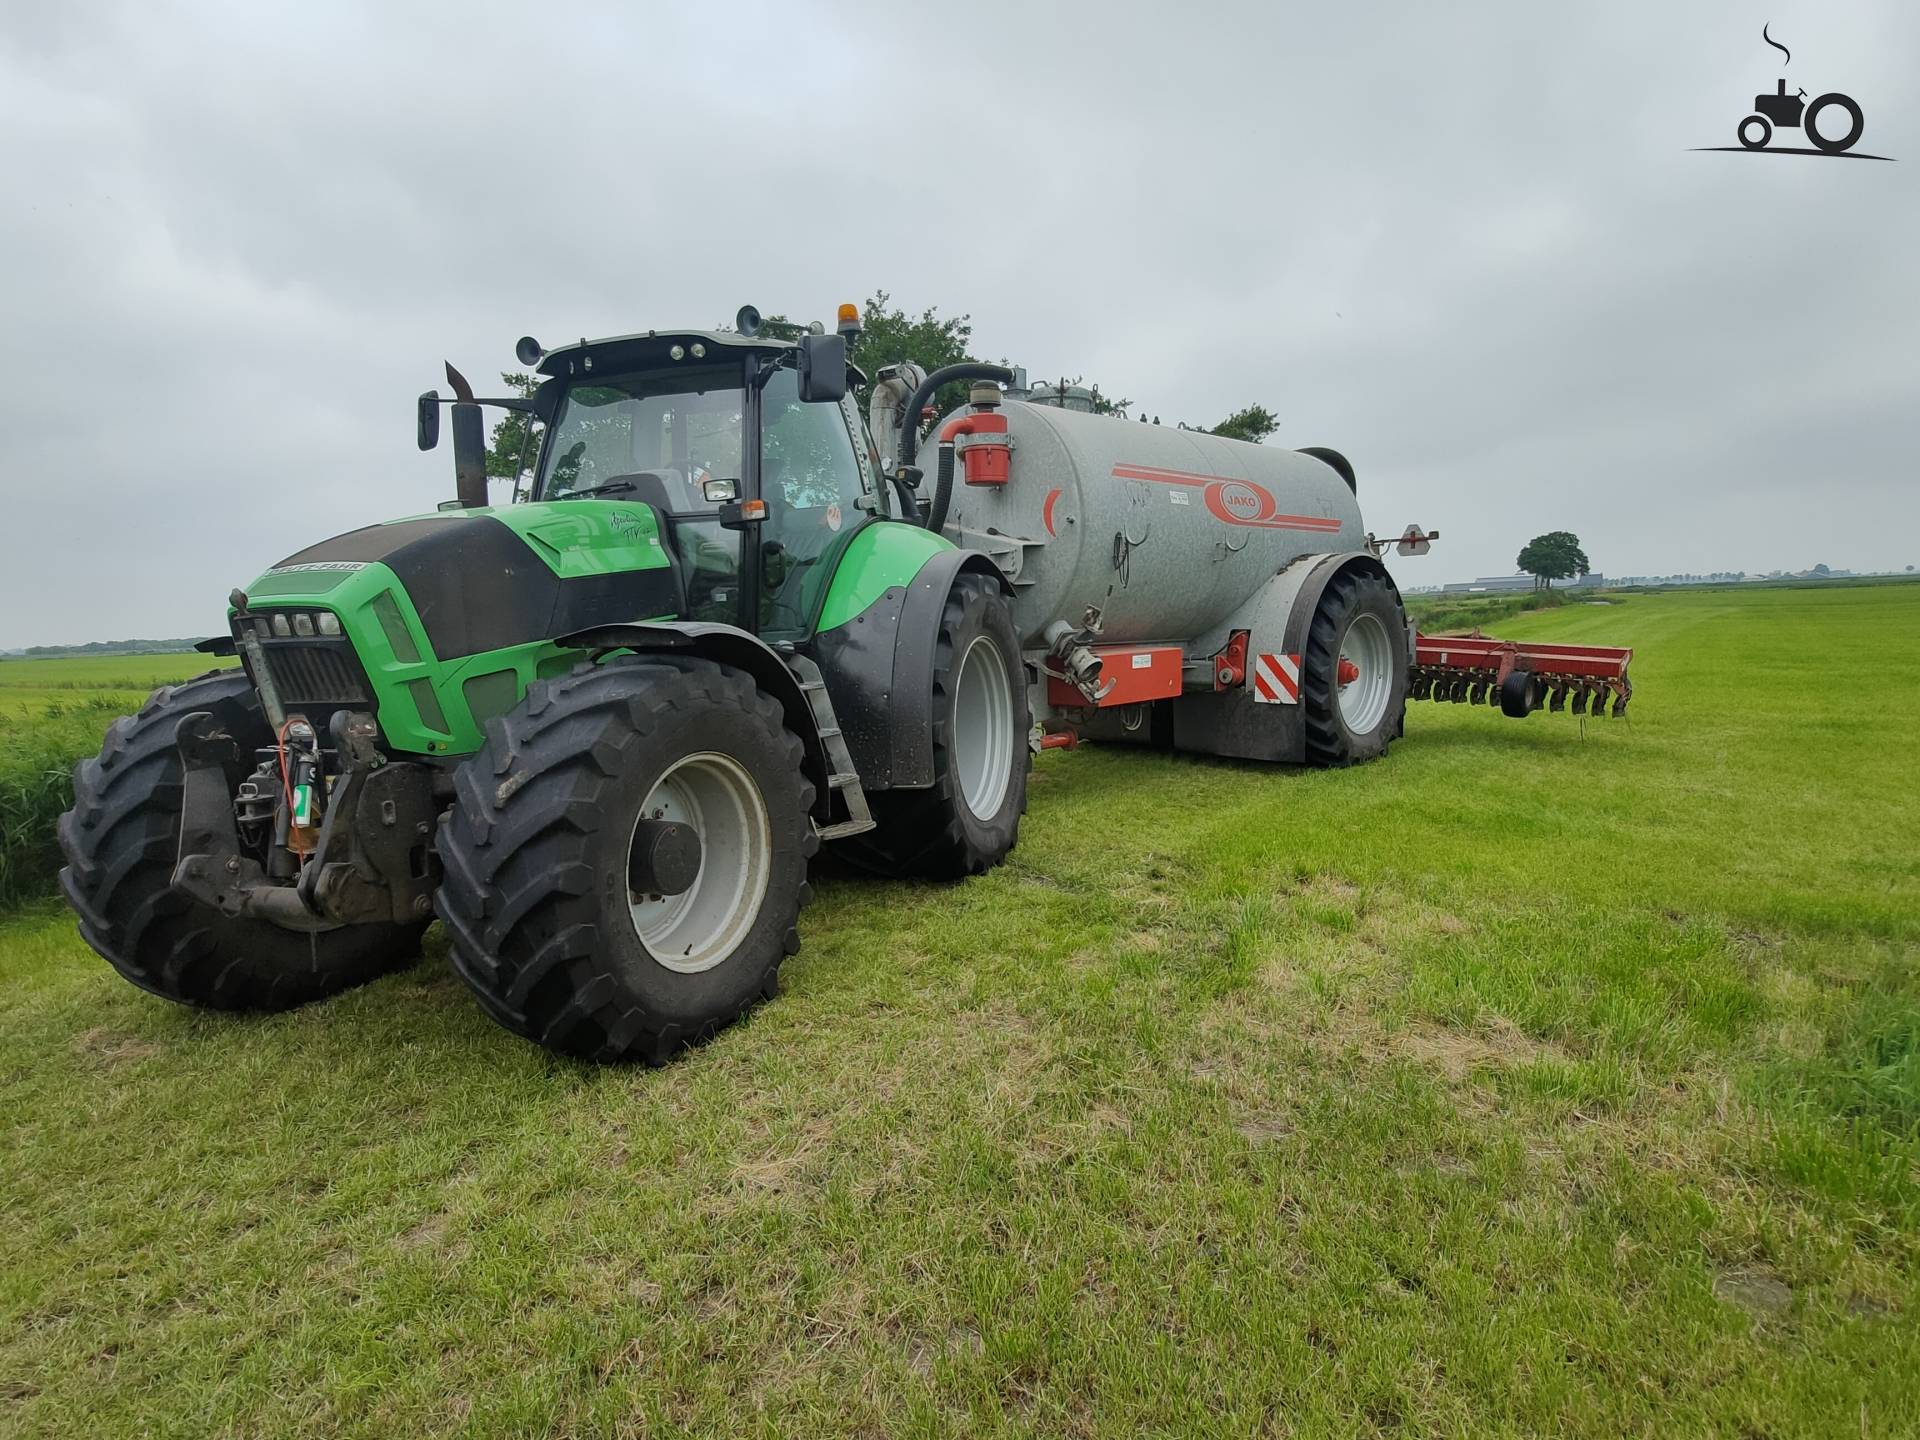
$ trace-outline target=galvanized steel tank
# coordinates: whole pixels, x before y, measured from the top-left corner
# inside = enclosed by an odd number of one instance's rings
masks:
[[[1015,620],[1026,646],[1040,645],[1047,625],[1062,619],[1077,625],[1088,605],[1102,610],[1102,643],[1194,639],[1222,622],[1269,578],[1302,554],[1359,549],[1366,537],[1354,491],[1332,466],[1298,451],[1011,400],[1003,406],[1012,439],[1011,480],[1003,486],[969,486],[958,463],[944,529],[949,540],[991,554],[1015,583]],[[919,447],[928,471],[942,421]]]

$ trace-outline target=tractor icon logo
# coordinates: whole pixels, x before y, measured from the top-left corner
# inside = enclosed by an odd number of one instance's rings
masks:
[[[1893,157],[1850,153],[1864,132],[1864,114],[1856,100],[1840,92],[1823,93],[1809,102],[1804,88],[1789,95],[1785,78],[1778,80],[1775,92],[1755,95],[1752,112],[1739,122],[1736,133],[1741,151],[1883,160]],[[1775,131],[1800,129],[1811,146],[1773,145]],[[1791,52],[1768,34],[1768,26],[1763,26],[1763,40],[1791,60]],[[1736,146],[1697,147],[1700,150],[1734,151]]]
[[[1806,92],[1803,88],[1794,95],[1787,95],[1783,77],[1775,93],[1755,96],[1755,113],[1741,120],[1737,133],[1742,147],[1752,150],[1766,149],[1775,128],[1801,128],[1818,153],[1843,154],[1860,138],[1865,123],[1861,109],[1852,98],[1836,92],[1821,95],[1809,105],[1805,104]],[[1844,110],[1850,122],[1844,133],[1835,138],[1821,133],[1818,121],[1831,107]]]

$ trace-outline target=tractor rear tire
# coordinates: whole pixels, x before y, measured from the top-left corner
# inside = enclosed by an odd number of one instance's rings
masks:
[[[281,1011],[326,997],[415,963],[425,925],[366,924],[311,931],[286,929],[263,919],[230,917],[172,888],[184,785],[174,729],[186,714],[209,711],[239,743],[244,764],[250,766],[255,749],[272,743],[272,735],[245,672],[229,668],[156,690],[137,714],[113,722],[99,755],[76,766],[74,806],[59,820],[58,837],[66,862],[60,877],[64,894],[79,918],[81,936],[130,983],[179,1003],[230,1011]],[[244,777],[229,774],[230,788]]]
[[[662,1062],[683,1046],[704,1040],[777,990],[777,968],[799,945],[796,917],[809,898],[806,866],[818,843],[801,740],[785,727],[782,707],[742,671],[704,660],[649,655],[620,658],[531,686],[522,704],[488,726],[486,744],[456,772],[456,797],[438,832],[444,875],[435,906],[450,935],[454,967],[492,1018],[511,1031],[556,1052],[597,1060]],[[657,838],[675,824],[699,837],[690,851],[683,835]]]
[[[1403,729],[1410,668],[1405,613],[1393,586],[1382,574],[1366,570],[1347,570],[1336,576],[1323,592],[1310,627],[1302,664],[1301,700],[1305,733],[1306,764],[1327,769],[1378,759]],[[1361,686],[1384,664],[1385,693],[1363,703]],[[1344,687],[1338,679],[1343,656],[1361,667],[1361,675]]]
[[[839,843],[840,854],[864,869],[887,876],[955,879],[984,872],[999,864],[1014,847],[1025,808],[1030,763],[1028,690],[1011,608],[999,587],[986,577],[963,573],[956,581],[945,604],[935,653],[932,732],[933,786],[922,789],[877,791],[867,797],[877,828]]]

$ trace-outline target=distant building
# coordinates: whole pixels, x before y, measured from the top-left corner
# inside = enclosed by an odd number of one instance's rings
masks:
[[[1481,577],[1469,582],[1447,583],[1443,588],[1447,594],[1493,593],[1534,590],[1539,583],[1534,576],[1525,573],[1508,576]],[[1556,582],[1556,588],[1580,589],[1604,586],[1607,582],[1603,575],[1589,574],[1574,579]]]

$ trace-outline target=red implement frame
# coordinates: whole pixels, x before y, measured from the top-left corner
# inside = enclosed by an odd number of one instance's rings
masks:
[[[1410,693],[1412,698],[1471,703],[1500,703],[1509,714],[1523,714],[1550,702],[1551,710],[1562,710],[1571,696],[1574,713],[1607,714],[1622,715],[1633,692],[1627,669],[1632,655],[1631,648],[1501,641],[1475,631],[1467,635],[1417,635]],[[1531,684],[1505,687],[1516,670],[1533,676]]]

